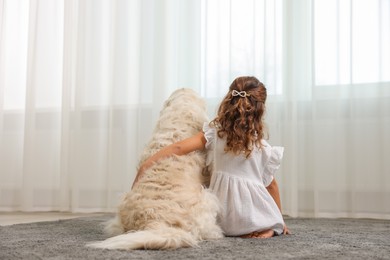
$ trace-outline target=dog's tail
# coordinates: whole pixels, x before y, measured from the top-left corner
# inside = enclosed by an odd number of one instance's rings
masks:
[[[162,227],[158,229],[154,229],[130,232],[120,235],[109,238],[103,241],[90,243],[86,245],[90,247],[106,249],[120,249],[124,250],[141,249],[174,249],[184,247],[193,247],[197,246],[197,240],[194,235],[181,229],[176,228],[172,227]]]

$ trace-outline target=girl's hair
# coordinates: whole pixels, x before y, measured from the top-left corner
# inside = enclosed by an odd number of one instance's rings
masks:
[[[267,93],[265,86],[257,78],[245,76],[247,77],[239,77],[234,80],[230,86],[229,91],[221,103],[216,118],[210,123],[217,128],[217,133],[220,138],[226,137],[226,143],[225,152],[232,152],[235,154],[245,153],[247,159],[255,147],[261,147],[261,140],[265,134],[265,127],[263,121],[263,116],[265,112],[265,104]]]

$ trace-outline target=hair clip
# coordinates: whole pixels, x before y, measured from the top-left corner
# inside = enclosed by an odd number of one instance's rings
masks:
[[[247,94],[246,91],[241,91],[233,90],[232,92],[232,96],[236,97],[234,96],[246,97],[251,95],[249,94]]]

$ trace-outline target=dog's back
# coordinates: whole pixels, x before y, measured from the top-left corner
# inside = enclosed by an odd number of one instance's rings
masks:
[[[202,186],[205,180],[202,172],[206,166],[205,152],[197,151],[183,156],[172,156],[159,161],[145,171],[144,175],[125,197],[120,205],[117,217],[109,224],[108,229],[112,233],[122,232],[126,233],[92,245],[96,247],[116,249],[133,249],[142,248],[159,249],[195,246],[199,240],[222,238],[222,231],[216,223],[216,217],[219,207],[216,197]],[[208,121],[204,102],[194,91],[187,89],[181,89],[174,92],[165,103],[153,133],[152,138],[141,156],[140,164],[162,148],[168,145],[192,136],[202,130],[203,123]]]

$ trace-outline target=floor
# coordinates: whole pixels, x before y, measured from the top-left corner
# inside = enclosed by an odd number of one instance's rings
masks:
[[[351,259],[355,260],[378,259],[390,259],[390,246],[389,242],[390,226],[390,220],[352,219],[289,218],[285,219],[293,235],[281,236],[268,239],[243,239],[235,237],[228,237],[217,240],[199,243],[199,247],[187,248],[182,248],[175,250],[135,250],[130,252],[123,250],[104,250],[86,247],[87,244],[107,238],[103,231],[102,223],[112,218],[111,213],[100,216],[77,218],[64,221],[53,221],[0,227],[0,259],[92,259],[96,260],[117,259],[133,259],[148,260],[152,259],[167,260],[178,260],[219,259],[230,260],[243,259],[308,259],[312,260],[335,259]],[[157,237],[159,242],[172,236],[165,232],[161,238],[155,235],[142,237],[147,239],[143,242],[137,238],[137,243],[152,245],[151,240]],[[175,233],[172,238],[175,242],[180,243],[181,237]]]
[[[98,213],[75,213],[53,212],[0,212],[0,226],[6,226],[16,224],[29,223],[36,222],[49,221],[53,221],[65,219],[69,219],[87,216],[98,216],[103,215]]]

